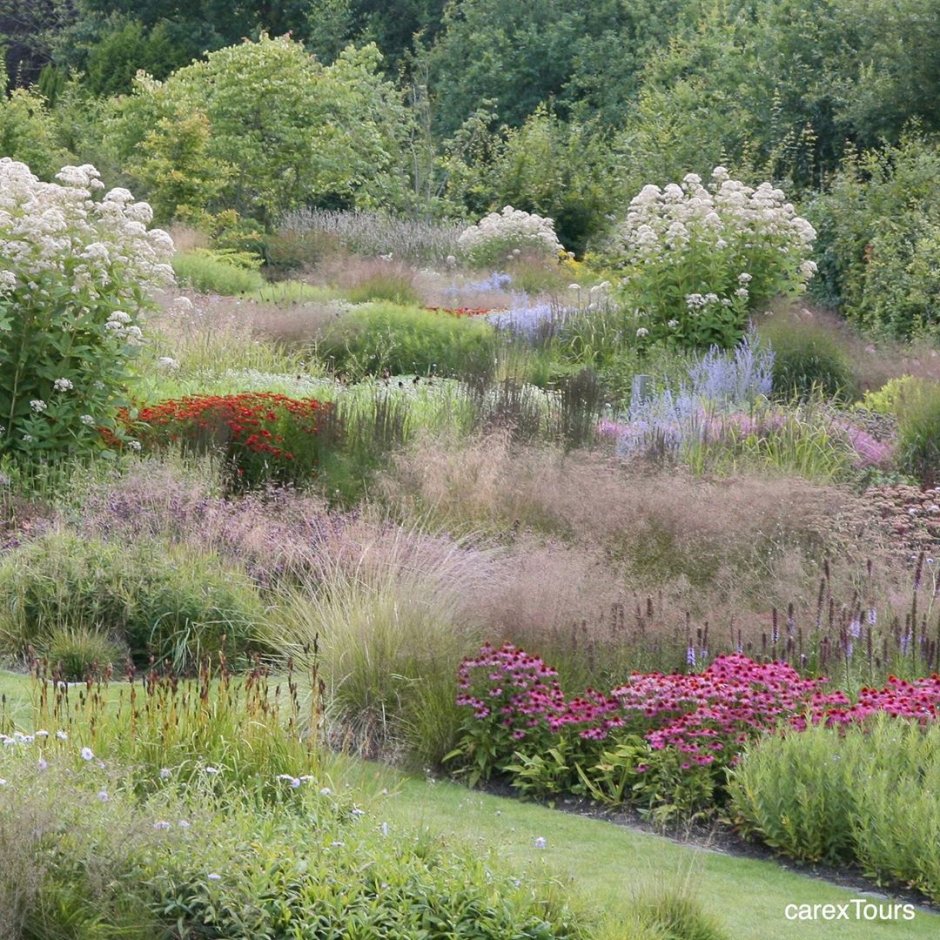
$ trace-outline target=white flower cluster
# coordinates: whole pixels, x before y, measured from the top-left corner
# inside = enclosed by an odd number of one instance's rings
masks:
[[[127,312],[118,310],[111,313],[104,325],[106,333],[131,345],[139,345],[142,341],[142,333],[139,327],[131,323],[131,316]]]
[[[737,247],[743,251],[771,249],[784,255],[793,255],[798,276],[805,282],[815,273],[816,267],[812,261],[802,260],[809,253],[816,236],[814,228],[806,219],[799,216],[782,191],[765,182],[754,188],[730,178],[726,169],[720,166],[713,170],[711,184],[707,188],[697,174],[687,174],[681,185],[672,183],[663,188],[649,184],[631,201],[626,220],[620,228],[620,235],[627,249],[628,263],[637,263],[659,259],[663,253],[680,249],[693,240],[700,243],[704,240],[718,249]]]
[[[461,250],[471,257],[487,254],[492,250],[511,254],[515,251],[555,259],[564,249],[557,237],[552,219],[505,206],[500,213],[492,212],[476,224],[465,229],[459,237],[457,243]]]
[[[135,202],[127,189],[113,189],[98,199],[92,195],[103,188],[97,170],[90,165],[64,167],[57,176],[59,183],[42,183],[24,164],[5,157],[0,160],[0,256],[4,269],[0,274],[0,294],[8,294],[20,289],[31,292],[31,299],[42,301],[47,293],[46,283],[51,272],[66,280],[73,294],[82,297],[82,303],[93,304],[100,296],[114,297],[115,291],[130,304],[134,298],[133,286],[162,286],[173,282],[173,272],[169,262],[174,247],[169,235],[160,229],[146,230],[153,213],[147,202]]]

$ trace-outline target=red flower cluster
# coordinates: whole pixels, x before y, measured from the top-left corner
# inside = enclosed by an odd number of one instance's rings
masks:
[[[159,438],[162,429],[169,430],[169,441],[175,441],[198,434],[215,436],[218,442],[236,446],[279,460],[293,460],[295,455],[285,447],[284,433],[279,433],[275,425],[286,417],[298,432],[312,435],[319,431],[324,405],[313,399],[297,400],[280,394],[261,392],[250,392],[225,396],[193,396],[167,401],[141,409],[137,420],[149,426],[151,437]]]
[[[428,306],[423,308],[429,312],[442,313],[456,317],[471,317],[484,316],[489,314],[493,311],[489,308],[471,307],[458,307],[454,308],[448,307]]]

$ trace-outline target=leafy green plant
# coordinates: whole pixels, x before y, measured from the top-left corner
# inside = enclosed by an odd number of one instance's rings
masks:
[[[846,749],[838,746],[834,732],[817,726],[797,734],[772,736],[748,749],[737,768],[732,770],[729,788],[733,813],[745,833],[759,833],[761,839],[775,849],[803,861],[843,864],[851,860],[853,852],[852,825],[857,806],[854,788],[857,770],[847,759]]]
[[[902,135],[897,145],[848,154],[828,191],[818,196],[808,209],[820,232],[820,278],[817,288],[828,303],[838,305],[844,314],[863,326],[904,338],[940,323],[940,300],[935,273],[935,260],[940,229],[940,206],[934,182],[940,169],[940,155],[934,142],[916,130]]]
[[[916,398],[922,391],[923,381],[910,375],[903,375],[889,380],[879,389],[866,392],[859,404],[860,408],[876,413],[897,416],[902,413],[906,405],[912,398]]]
[[[729,787],[733,812],[741,830],[756,836],[781,852],[802,860],[860,864],[871,876],[883,881],[915,885],[933,899],[940,897],[940,852],[936,838],[940,832],[940,813],[933,795],[940,777],[940,727],[881,715],[865,726],[839,730],[819,726],[794,734],[767,737],[749,748],[731,775]]]
[[[816,396],[851,400],[857,391],[850,360],[831,331],[813,323],[781,315],[762,319],[760,326],[760,335],[773,351],[773,392],[778,398],[804,400]]]

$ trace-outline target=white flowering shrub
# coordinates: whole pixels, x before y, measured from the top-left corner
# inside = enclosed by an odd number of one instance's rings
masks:
[[[669,338],[683,348],[733,347],[744,335],[749,312],[779,294],[801,292],[817,268],[809,257],[816,234],[810,222],[798,215],[782,191],[765,182],[754,188],[730,178],[726,168],[716,167],[707,188],[696,174],[688,174],[681,184],[671,183],[663,189],[649,184],[631,201],[625,222],[620,226],[613,260],[624,269],[627,301],[637,309],[643,335],[653,339]]]
[[[555,260],[565,250],[557,237],[552,219],[505,206],[500,213],[493,212],[486,216],[478,223],[465,229],[458,238],[458,247],[470,263],[477,267],[490,267],[499,265],[519,257],[543,261]]]
[[[153,215],[148,204],[135,201],[128,190],[117,188],[106,192],[93,166],[65,166],[56,177],[59,183],[43,183],[23,164],[4,157],[0,162],[0,455],[51,459],[100,446],[100,428],[114,428],[113,415],[124,402],[130,360],[143,338],[136,319],[147,303],[147,289],[172,283],[172,241],[165,231],[147,228]]]

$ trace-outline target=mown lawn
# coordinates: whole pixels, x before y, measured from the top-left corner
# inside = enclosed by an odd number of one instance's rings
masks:
[[[890,938],[932,938],[940,936],[940,916],[919,910],[913,921],[875,923],[846,921],[812,923],[788,921],[783,913],[788,904],[839,904],[864,895],[790,870],[772,861],[735,857],[592,819],[476,792],[442,781],[432,783],[408,777],[380,804],[390,824],[411,827],[422,825],[461,843],[492,849],[510,865],[543,867],[570,884],[593,906],[609,913],[611,938],[618,936],[616,925],[625,919],[634,894],[648,887],[689,885],[694,895],[719,917],[735,940],[774,940],[779,937],[820,938],[837,937],[852,940],[880,940]],[[545,849],[535,848],[536,838],[546,839]]]

